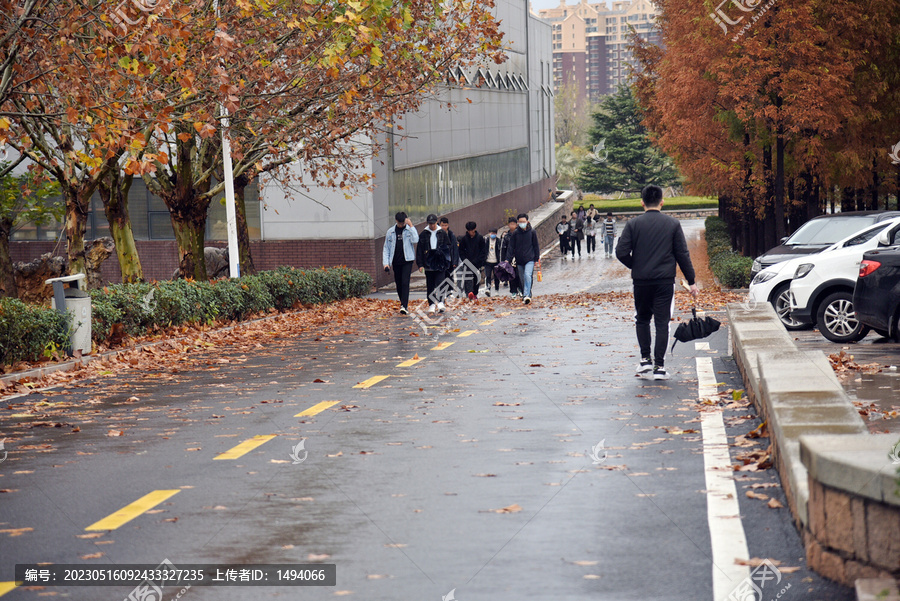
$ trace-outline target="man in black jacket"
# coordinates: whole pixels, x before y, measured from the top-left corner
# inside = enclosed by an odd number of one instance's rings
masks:
[[[540,247],[537,235],[530,223],[526,213],[520,213],[517,218],[517,231],[511,235],[508,251],[508,256],[515,262],[524,299],[526,305],[531,303],[532,284],[535,265],[540,266]]]
[[[451,259],[451,243],[445,231],[438,226],[438,219],[436,215],[430,213],[426,218],[427,226],[419,235],[419,240],[416,250],[416,262],[419,267],[420,271],[424,271],[426,279],[426,293],[429,305],[428,314],[434,314],[436,309],[442,314],[444,310],[444,289],[438,285],[445,279],[446,269]]]
[[[512,258],[509,254],[509,244],[513,236],[518,229],[517,219],[514,217],[508,217],[507,229],[504,233],[501,240],[501,261],[512,263]],[[510,295],[516,297],[519,293],[519,282],[517,272],[516,277],[509,281]]]
[[[474,273],[464,273],[464,292],[470,300],[475,300],[479,294],[481,275],[481,270],[485,264],[486,247],[483,236],[478,233],[476,223],[472,221],[466,223],[466,234],[459,238],[458,243],[460,265],[467,260],[477,269]]]
[[[632,271],[636,317],[636,332],[641,354],[641,361],[636,374],[641,377],[652,375],[654,380],[667,380],[670,376],[663,365],[668,341],[668,328],[674,306],[674,283],[677,263],[687,280],[693,296],[698,294],[694,271],[684,235],[679,221],[661,213],[662,202],[662,188],[649,184],[642,191],[642,204],[645,210],[644,214],[627,222],[616,249],[616,258]],[[651,339],[650,320],[652,316],[655,324],[656,338],[651,358]]]

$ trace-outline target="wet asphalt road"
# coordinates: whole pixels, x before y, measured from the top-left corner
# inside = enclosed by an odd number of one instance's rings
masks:
[[[56,391],[48,402],[72,402],[66,428],[35,428],[16,440],[0,472],[0,534],[0,582],[12,580],[15,563],[127,564],[132,563],[334,563],[337,567],[336,587],[193,587],[180,598],[192,600],[308,599],[431,600],[703,600],[712,599],[712,566],[694,357],[711,357],[721,390],[742,388],[722,330],[709,338],[709,351],[679,344],[668,366],[674,377],[666,382],[638,380],[632,373],[637,358],[629,305],[616,296],[586,297],[580,292],[614,292],[628,289],[627,272],[613,260],[560,261],[555,250],[547,258],[530,308],[504,300],[461,306],[427,336],[408,336],[409,317],[382,313],[349,327],[339,339],[305,336],[269,344],[257,352],[209,349],[206,369],[176,373],[127,371]],[[782,575],[793,586],[781,599],[850,600],[851,591],[823,580],[805,568],[803,548],[786,508],[774,509],[743,494],[751,484],[772,484],[764,493],[785,503],[774,469],[743,473],[736,478],[741,514],[751,557],[773,558],[799,570]],[[22,587],[2,595],[2,601],[53,595],[70,599],[123,600],[134,587]],[[171,491],[169,497],[113,529],[85,530],[152,491]],[[725,408],[727,435],[745,434],[760,424],[751,407]],[[231,460],[215,457],[256,436],[275,436]],[[301,440],[309,456],[295,465],[290,453]],[[0,433],[24,420],[3,412]],[[589,453],[601,441],[604,448],[596,464]],[[180,589],[166,586],[163,600],[175,599]],[[542,295],[569,292],[549,303]],[[733,456],[753,449],[731,448]],[[697,222],[685,226],[697,235]]]

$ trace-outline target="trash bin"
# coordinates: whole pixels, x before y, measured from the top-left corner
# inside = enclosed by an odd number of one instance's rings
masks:
[[[81,351],[82,356],[90,354],[92,349],[91,330],[92,313],[91,308],[91,298],[87,291],[80,287],[85,284],[86,277],[83,273],[75,275],[49,279],[44,282],[53,286],[54,294],[54,305],[57,311],[70,316],[70,343],[67,353],[71,355],[76,350]]]

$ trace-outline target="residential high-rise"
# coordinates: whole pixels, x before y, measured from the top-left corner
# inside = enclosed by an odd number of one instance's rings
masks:
[[[630,26],[634,28],[640,37],[653,44],[661,44],[660,34],[655,24],[658,9],[648,0],[624,0],[614,1],[609,5],[605,3],[592,3],[586,0],[570,5],[562,0],[557,8],[539,10],[539,16],[552,24],[553,72],[556,91],[568,81],[573,80],[578,84],[582,97],[597,100],[600,96],[614,92],[617,86],[627,82],[629,73],[628,66],[635,63],[628,46]]]

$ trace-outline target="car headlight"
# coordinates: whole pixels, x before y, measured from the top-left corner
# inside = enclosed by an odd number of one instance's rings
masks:
[[[810,273],[814,269],[814,264],[805,263],[807,264],[802,264],[798,266],[796,270],[794,275],[794,279],[799,279],[804,277]]]
[[[769,281],[775,277],[775,272],[769,271],[760,271],[754,278],[752,282],[754,285],[763,283]]]
[[[752,266],[751,270],[754,272],[758,272],[762,270],[762,266],[760,261],[757,259],[755,259],[752,264]]]

